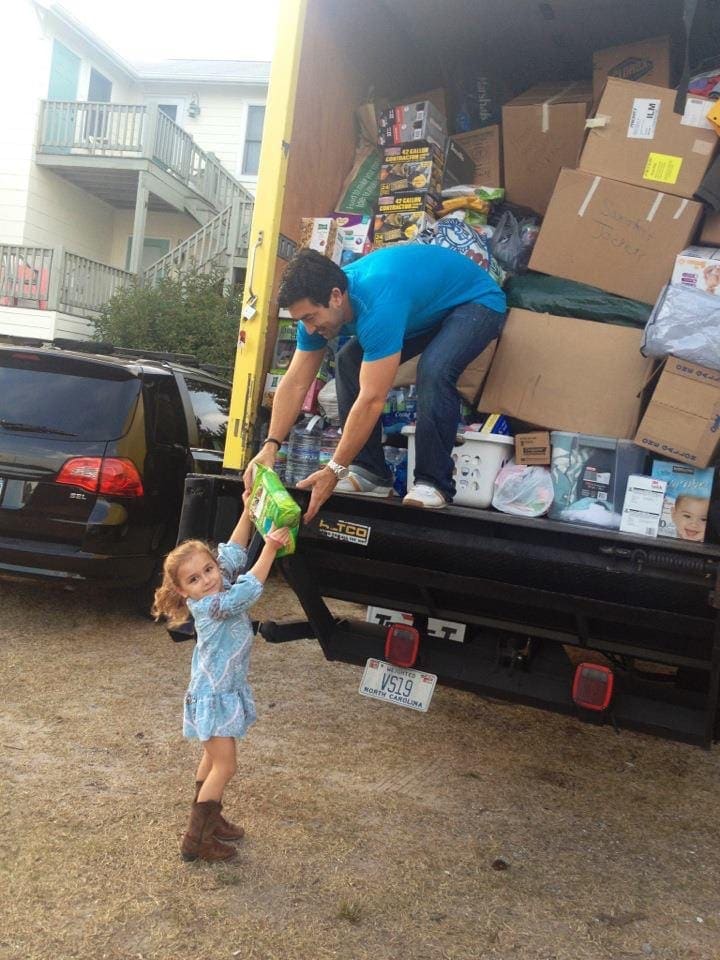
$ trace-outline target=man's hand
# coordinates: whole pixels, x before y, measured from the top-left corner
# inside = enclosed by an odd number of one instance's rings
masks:
[[[262,447],[260,451],[249,463],[243,475],[243,482],[245,490],[250,490],[253,484],[255,469],[255,465],[259,463],[271,469],[274,467],[276,448],[274,444],[268,443]]]
[[[315,517],[321,507],[333,493],[338,479],[331,469],[322,468],[298,483],[297,488],[311,490],[311,497],[309,506],[303,518],[303,522],[307,524]]]

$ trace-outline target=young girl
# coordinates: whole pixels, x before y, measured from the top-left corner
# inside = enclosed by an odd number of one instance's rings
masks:
[[[169,553],[164,562],[163,581],[156,593],[152,612],[156,619],[165,615],[171,626],[186,621],[188,610],[194,616],[197,642],[192,659],[190,684],[185,697],[183,733],[186,738],[201,740],[204,752],[196,773],[196,790],[188,828],[182,840],[181,855],[184,860],[228,860],[237,852],[221,840],[240,840],[245,831],[226,820],[221,814],[223,790],[236,771],[236,738],[243,737],[256,717],[254,701],[247,677],[253,633],[247,610],[259,598],[277,551],[289,541],[289,530],[283,528],[268,534],[258,560],[249,572],[238,576],[246,560],[246,549],[253,529],[245,496],[245,508],[228,542],[219,545],[217,562],[206,543],[196,540],[186,541]]]

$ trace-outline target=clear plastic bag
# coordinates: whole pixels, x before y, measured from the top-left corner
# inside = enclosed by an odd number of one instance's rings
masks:
[[[641,350],[643,356],[660,358],[669,355],[716,369],[720,369],[720,297],[680,285],[668,285],[662,291],[646,325]]]
[[[546,467],[510,464],[502,468],[495,479],[492,505],[497,509],[508,514],[529,517],[537,517],[546,514],[553,502],[554,492],[550,471]]]

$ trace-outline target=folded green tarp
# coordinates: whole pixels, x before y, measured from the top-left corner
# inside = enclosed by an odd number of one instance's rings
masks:
[[[573,281],[533,272],[529,272],[510,278],[505,287],[509,307],[515,307],[531,311],[644,328],[652,310],[652,305],[614,295],[598,288]]]

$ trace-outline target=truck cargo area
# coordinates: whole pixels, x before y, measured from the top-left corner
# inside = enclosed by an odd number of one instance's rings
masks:
[[[312,524],[301,527],[296,554],[281,561],[280,568],[301,602],[309,625],[264,623],[262,633],[274,642],[315,635],[327,659],[362,664],[370,657],[382,658],[387,626],[365,622],[363,610],[356,619],[334,619],[325,601],[330,598],[411,613],[422,636],[417,667],[436,674],[442,683],[579,716],[570,692],[576,662],[590,659],[611,664],[616,680],[615,696],[604,722],[709,747],[718,736],[718,698],[720,686],[720,633],[716,605],[720,547],[663,542],[549,521],[538,523],[494,512],[453,506],[436,513],[402,507],[399,503],[335,495]],[[217,538],[227,533],[227,518],[237,513],[242,488],[239,479],[192,476],[187,479],[182,529]],[[428,620],[465,626],[464,640],[457,640],[454,626],[428,625]],[[299,490],[293,493],[305,508],[308,497]]]

